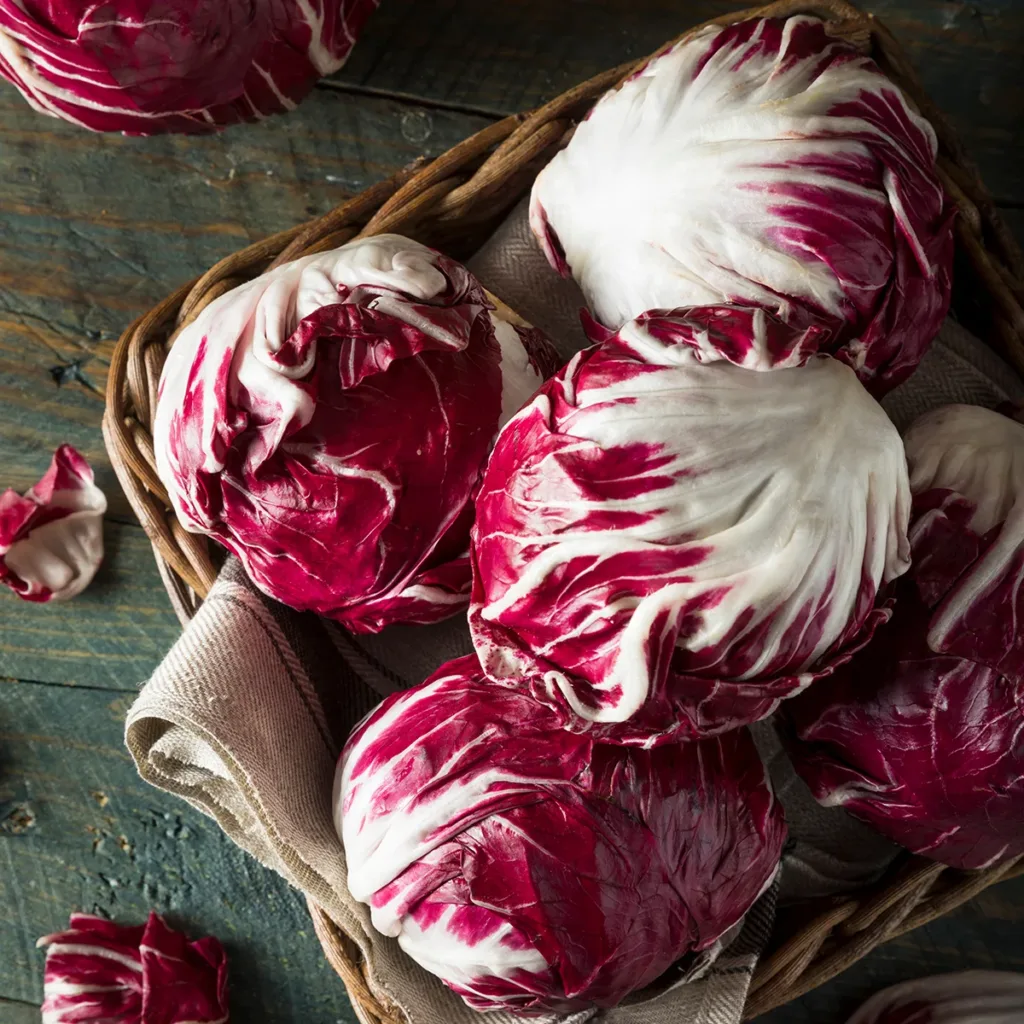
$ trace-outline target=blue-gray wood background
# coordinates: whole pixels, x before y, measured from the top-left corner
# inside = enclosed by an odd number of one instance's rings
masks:
[[[324,961],[299,896],[228,842],[211,821],[138,780],[122,743],[122,720],[134,694],[179,633],[145,538],[121,493],[103,449],[100,426],[108,358],[123,327],[177,286],[239,247],[326,210],[422,154],[436,155],[499,117],[534,106],[600,70],[651,51],[692,24],[740,5],[711,0],[385,0],[343,72],[321,84],[295,113],[210,138],[97,136],[33,113],[12,88],[0,85],[0,485],[24,489],[40,478],[56,445],[70,441],[88,457],[112,503],[106,526],[107,560],[92,588],[69,605],[41,608],[0,593],[0,1024],[38,1021],[42,992],[42,955],[33,947],[38,936],[60,928],[73,908],[140,922],[151,907],[194,934],[212,933],[224,940],[231,957],[233,1019],[256,1024],[349,1024],[356,1021],[341,985]],[[904,42],[930,91],[951,116],[1019,239],[1024,232],[1024,1],[1008,0],[970,4],[916,0],[878,0],[867,4]],[[838,1024],[869,993],[895,980],[967,966],[1024,970],[1024,883],[1024,878],[990,890],[954,914],[881,948],[832,983],[761,1019],[771,1024]]]

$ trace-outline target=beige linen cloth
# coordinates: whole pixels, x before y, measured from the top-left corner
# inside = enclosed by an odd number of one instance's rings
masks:
[[[211,593],[129,711],[125,739],[142,777],[212,816],[236,843],[314,900],[362,950],[373,990],[404,1013],[410,1024],[510,1024],[517,1019],[502,1012],[481,1017],[404,955],[396,942],[373,931],[366,908],[349,897],[344,852],[332,826],[331,791],[336,760],[348,731],[383,695],[421,681],[445,660],[471,650],[464,616],[433,627],[394,627],[375,637],[355,637],[323,619],[291,611],[256,592],[235,560],[230,558]],[[756,729],[757,740],[787,812],[791,835],[782,870],[781,895],[835,892],[878,876],[897,850],[839,810],[819,808],[793,772],[767,724]],[[726,950],[669,973],[659,987],[614,1010],[548,1017],[549,1024],[599,1021],[608,1024],[735,1024],[740,1020],[750,978],[771,929],[779,882],[766,891]],[[585,344],[577,316],[582,300],[575,286],[552,273],[530,237],[522,204],[469,264],[484,285],[553,338],[566,358]],[[1005,400],[1024,401],[1024,388],[1014,374],[980,343],[949,322],[914,378],[887,399],[886,409],[900,427],[931,406],[957,400],[991,406]]]

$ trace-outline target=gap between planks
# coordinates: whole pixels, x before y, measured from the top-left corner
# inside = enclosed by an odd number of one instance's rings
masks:
[[[316,87],[325,91],[340,93],[357,97],[363,96],[369,98],[387,100],[411,106],[440,111],[487,118],[496,122],[509,115],[500,110],[483,106],[433,99],[410,93],[347,82],[335,79],[326,78],[318,81]]]
[[[105,687],[81,683],[37,680],[13,676],[0,676],[0,682],[11,684],[21,684],[67,690],[74,690],[94,692],[109,694],[128,694],[137,695],[140,691],[140,686],[130,687]],[[0,997],[0,1005],[2,1005],[2,997]]]

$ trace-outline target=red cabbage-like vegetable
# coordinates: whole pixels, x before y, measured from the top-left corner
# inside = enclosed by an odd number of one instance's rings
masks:
[[[775,874],[785,836],[783,817],[748,731],[740,729],[716,739],[645,750],[602,744],[564,730],[562,717],[519,691],[495,686],[484,678],[474,656],[449,662],[420,687],[391,696],[356,728],[344,750],[335,783],[335,822],[345,846],[351,895],[370,905],[373,925],[477,1009],[505,1009],[527,1014],[616,1004],[629,992],[650,983],[687,952],[705,950],[741,919]]]
[[[905,438],[915,496],[910,534],[914,564],[900,583],[893,620],[827,686],[810,691],[786,706],[787,731],[794,765],[821,802],[840,805],[908,849],[960,868],[980,868],[1024,852],[1024,667],[1018,623],[1024,610],[1024,501],[1024,427],[1001,414],[966,406],[947,406],[927,414],[913,424]]]
[[[159,916],[152,912],[145,926],[125,927],[96,916],[72,913],[68,930],[41,938],[37,945],[46,948],[42,1018],[48,1024],[77,1024],[91,1021],[124,1024],[225,1024],[228,1019],[227,959],[219,940],[210,936],[190,943],[185,936],[169,928]]]
[[[829,33],[818,18],[798,16],[705,27],[658,57],[599,101],[572,139],[537,177],[531,197],[531,225],[554,268],[577,279],[599,321],[611,330],[647,311],[723,303],[763,307],[802,330],[813,329],[817,347],[849,363],[874,393],[883,393],[909,375],[935,336],[948,308],[951,284],[953,211],[935,171],[935,132],[872,61]],[[712,334],[704,358],[724,358],[753,369],[771,368],[773,354],[720,346]]]
[[[892,986],[878,993],[866,1002],[849,1020],[846,1024],[1017,1024],[1024,1019],[1024,975],[1015,973],[977,970],[920,978]]]
[[[95,484],[93,471],[85,459],[71,446],[66,444],[58,448],[43,478],[22,496],[10,488],[0,495],[0,581],[25,600],[39,602],[68,600],[83,591],[92,580],[103,558],[102,518],[107,506],[105,495]]]
[[[213,536],[238,556],[257,587],[289,606],[334,617],[355,631],[376,631],[391,622],[434,622],[466,607],[469,593],[468,531],[473,515],[471,497],[498,428],[536,389],[558,362],[544,336],[499,318],[479,283],[461,265],[413,241],[387,234],[293,261],[217,298],[174,342],[162,375],[154,431],[157,467],[179,519],[187,529]]]
[[[642,318],[571,361],[500,433],[478,494],[473,549],[474,587],[469,624],[486,673],[499,682],[528,687],[538,700],[573,712],[573,725],[619,742],[641,743],[719,732],[761,718],[861,644],[888,614],[876,599],[880,586],[906,570],[909,493],[903,447],[894,427],[847,366],[819,355],[802,367],[761,374],[722,362],[699,365],[691,347]]]
[[[0,0],[0,73],[17,87],[35,109],[93,130],[147,135],[167,132],[204,133],[294,108],[319,78],[339,70],[378,0],[113,0],[91,3],[74,0]]]

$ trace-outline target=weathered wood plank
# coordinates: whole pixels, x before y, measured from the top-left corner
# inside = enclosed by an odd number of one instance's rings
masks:
[[[151,546],[140,526],[107,521],[104,528],[105,560],[91,586],[71,602],[39,604],[22,601],[2,587],[0,593],[0,676],[132,692],[149,676],[180,633],[180,626],[173,612],[156,569]]]
[[[1021,939],[1021,923],[1024,919],[1024,877],[991,888],[956,911],[880,947],[836,978],[798,1000],[758,1018],[759,1024],[843,1024],[857,1007],[873,993],[892,984],[917,977],[970,969],[1024,971],[1024,946]]]
[[[341,985],[322,956],[300,895],[233,845],[214,823],[181,801],[152,789],[138,778],[121,742],[126,699],[99,692],[0,682],[0,745],[3,767],[0,785],[0,990],[10,999],[39,1004],[42,994],[42,954],[33,947],[37,937],[65,926],[71,910],[98,912],[126,922],[141,922],[152,907],[192,935],[214,934],[224,942],[230,957],[233,1020],[287,1024],[355,1021]]]
[[[40,1016],[38,1006],[30,1003],[18,1002],[0,997],[0,1024],[38,1024]]]
[[[387,0],[376,13],[337,80],[354,85],[414,95],[443,103],[467,105],[502,114],[533,107],[592,75],[621,62],[642,57],[693,24],[750,5],[738,0],[694,0],[682,6],[677,0],[577,0],[555,4],[548,0],[506,0],[502,3],[480,3],[475,0],[440,0],[427,4],[411,0]],[[869,0],[860,6],[882,17],[908,51],[930,94],[952,118],[995,195],[1002,199],[1024,200],[1024,186],[1013,141],[1024,121],[1024,91],[1020,71],[1024,58],[1024,8],[1013,0],[992,0],[983,4],[929,2],[925,0]]]
[[[488,123],[487,119],[440,111],[428,114],[397,102],[316,92],[292,116],[234,128],[212,138],[99,136],[35,114],[7,84],[0,86],[0,171],[5,183],[0,200],[0,399],[5,427],[0,443],[0,486],[28,487],[47,463],[39,454],[70,440],[100,467],[102,446],[98,430],[108,358],[116,338],[129,322],[185,281],[254,240],[318,214],[423,154],[436,155]],[[68,383],[59,388],[51,371],[61,366]],[[128,514],[123,498],[114,498],[115,511]],[[85,382],[75,379],[75,361]]]
[[[0,170],[6,183],[0,198],[0,486],[24,490],[41,477],[56,446],[70,441],[89,459],[110,502],[107,563],[92,588],[68,606],[32,606],[0,593],[0,675],[126,689],[147,676],[179,632],[142,532],[116,525],[135,521],[104,451],[100,430],[107,363],[114,341],[125,326],[175,287],[251,241],[319,213],[424,154],[437,154],[488,123],[484,118],[442,112],[428,114],[396,102],[316,92],[291,118],[231,129],[218,137],[137,139],[93,135],[33,113],[10,87],[0,87]]]

